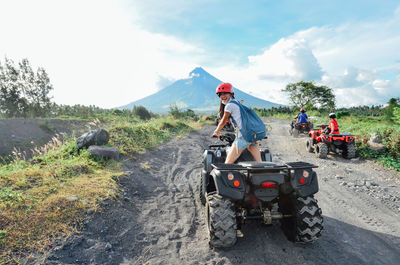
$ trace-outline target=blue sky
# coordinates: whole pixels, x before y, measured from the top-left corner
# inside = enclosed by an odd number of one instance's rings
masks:
[[[261,98],[284,104],[288,103],[287,96],[280,91],[288,83],[302,80],[311,81],[332,87],[337,97],[337,106],[384,104],[391,97],[400,97],[400,1],[252,1],[170,0],[166,1],[152,0],[87,0],[83,1],[23,0],[0,0],[0,58],[8,57],[16,61],[27,57],[35,67],[41,66],[46,69],[55,88],[53,94],[55,102],[65,104],[93,104],[103,107],[120,106],[154,93],[175,80],[186,77],[194,67],[200,66],[218,78],[232,83],[236,87]]]
[[[147,30],[175,36],[190,42],[201,42],[203,47],[217,56],[220,54],[221,62],[227,55],[229,59],[238,59],[242,62],[247,62],[247,56],[259,53],[265,48],[281,39],[298,31],[320,26],[332,26],[363,21],[376,21],[391,15],[400,4],[398,1],[240,1],[236,0],[208,1],[166,1],[161,7],[158,0],[148,1],[131,1],[141,15],[142,25]],[[217,59],[210,63],[218,63]]]

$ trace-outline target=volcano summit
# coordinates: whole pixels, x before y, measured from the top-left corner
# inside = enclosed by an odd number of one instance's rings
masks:
[[[151,95],[123,106],[119,107],[119,109],[132,109],[134,105],[146,107],[150,111],[159,113],[168,112],[170,105],[175,104],[181,109],[191,109],[200,112],[217,112],[219,105],[219,100],[215,94],[215,89],[222,81],[216,78],[199,66],[189,73],[189,77],[185,79],[181,79],[176,81],[170,85]],[[278,104],[255,97],[236,88],[235,88],[235,98],[239,100],[243,100],[246,105],[253,108],[269,108],[280,105]]]

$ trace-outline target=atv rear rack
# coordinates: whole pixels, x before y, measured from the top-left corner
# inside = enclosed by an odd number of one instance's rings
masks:
[[[285,164],[290,168],[288,169],[299,169],[314,168],[318,168],[318,166],[310,163],[304,162],[289,162]]]
[[[316,168],[319,167],[311,163],[303,162],[291,162],[284,164],[277,164],[270,162],[242,162],[238,164],[227,164],[221,163],[211,164],[212,167],[218,170],[223,171],[245,170],[248,171],[265,171],[286,170],[284,169],[292,170],[312,168]]]

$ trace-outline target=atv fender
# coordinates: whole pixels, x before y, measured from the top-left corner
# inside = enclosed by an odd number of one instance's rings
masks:
[[[203,168],[208,174],[210,173],[212,169],[211,164],[214,163],[224,163],[226,156],[226,151],[224,150],[220,150],[218,158],[218,151],[216,150],[205,150],[203,154]]]
[[[226,197],[234,201],[242,200],[244,197],[246,189],[244,178],[240,172],[234,172],[222,171],[215,169],[211,172],[211,176],[213,180],[218,194],[224,197]]]
[[[211,165],[213,158],[213,152],[210,150],[205,150],[203,154],[203,171],[204,169],[207,173],[211,171]]]
[[[293,175],[292,173],[291,176],[291,184],[297,196],[304,197],[309,196],[318,192],[319,188],[318,183],[317,173],[311,169],[302,169],[300,170],[295,170]],[[304,184],[301,184],[300,178],[304,178],[306,179]]]

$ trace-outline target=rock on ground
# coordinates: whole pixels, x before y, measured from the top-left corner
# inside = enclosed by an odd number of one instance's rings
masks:
[[[108,143],[109,138],[109,134],[106,130],[102,129],[96,129],[98,130],[93,130],[82,135],[77,139],[77,144],[79,149],[85,147],[87,148],[92,145],[104,145]]]
[[[99,157],[100,158],[107,158],[114,159],[118,160],[120,156],[119,150],[115,147],[114,147],[91,145],[88,149],[88,152],[95,156]]]

